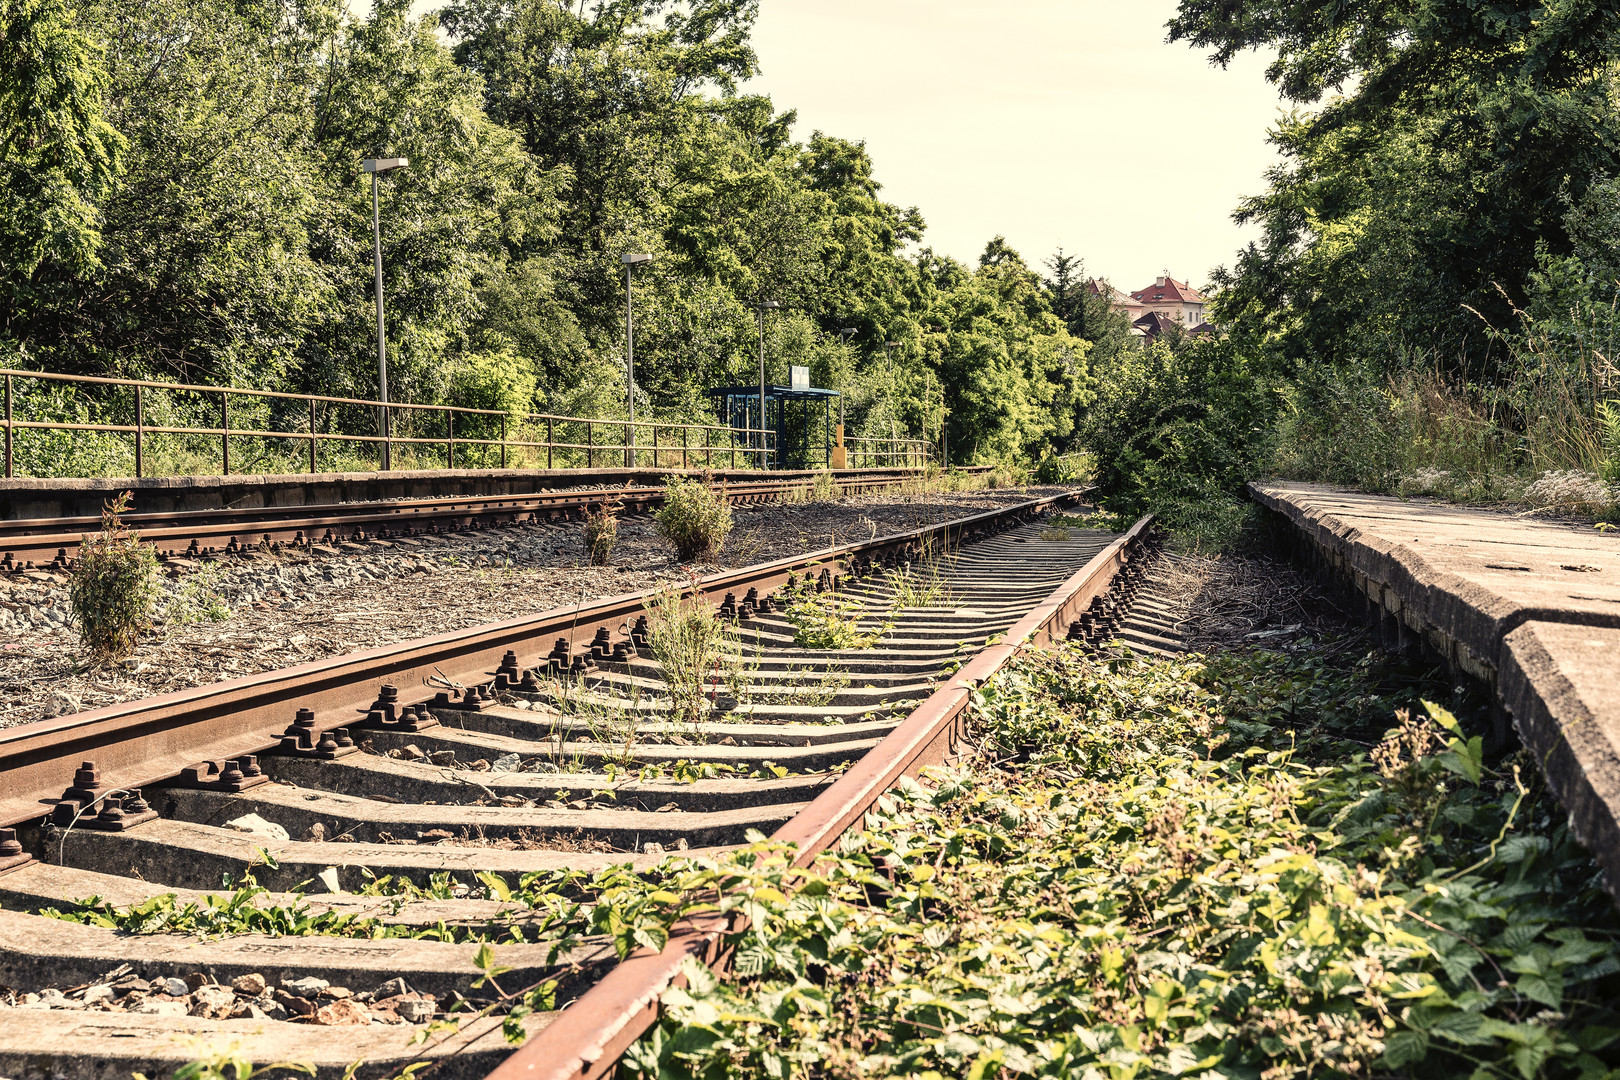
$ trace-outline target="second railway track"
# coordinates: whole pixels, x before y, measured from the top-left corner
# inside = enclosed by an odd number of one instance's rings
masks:
[[[807,853],[834,839],[895,776],[946,753],[968,691],[1013,650],[1000,636],[1083,634],[1112,618],[1104,593],[1141,536],[1041,528],[1039,517],[1069,500],[1057,498],[713,577],[688,590],[735,621],[729,657],[707,686],[712,712],[697,723],[669,719],[670,692],[643,631],[644,597],[628,597],[0,731],[0,822],[17,830],[0,836],[0,984],[21,997],[0,1030],[0,1074],[18,1080],[164,1073],[222,1046],[253,1062],[305,1060],[333,1078],[361,1059],[360,1077],[391,1076],[416,1059],[435,1062],[435,1076],[484,1077],[512,1054],[497,1014],[415,1041],[451,1012],[490,1004],[474,942],[496,939],[505,986],[558,979],[558,1012],[529,1015],[528,1069],[539,1052],[564,1075],[602,1075],[600,1051],[575,1070],[569,1033],[587,1024],[599,1047],[635,1037],[635,1024],[591,1004],[638,974],[599,939],[577,939],[556,956],[546,913],[502,897],[527,876],[628,865],[645,872],[674,852],[698,853],[741,843],[752,829],[796,839]],[[877,648],[805,649],[784,611],[790,577],[801,594],[865,605],[853,628],[884,633]],[[216,911],[247,872],[267,891],[241,902],[263,913],[247,933],[197,937],[195,911]],[[322,918],[341,932],[299,937],[291,918]],[[80,922],[39,915],[49,908],[80,912]],[[99,897],[91,915],[75,901]]]
[[[288,506],[233,507],[125,514],[125,523],[167,558],[245,553],[259,547],[330,545],[357,538],[384,539],[575,519],[594,506],[614,505],[629,513],[644,512],[662,504],[662,486],[592,482],[586,473],[580,483],[519,494],[471,495]],[[75,556],[84,536],[101,528],[98,516],[0,519],[0,573],[66,567]],[[731,480],[720,485],[733,505],[767,504],[812,487],[813,477],[800,475],[759,480]],[[852,470],[827,474],[843,496],[878,491],[917,481],[917,470]]]

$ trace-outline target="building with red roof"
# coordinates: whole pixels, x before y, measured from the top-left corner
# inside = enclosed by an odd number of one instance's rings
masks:
[[[1204,313],[1207,301],[1203,295],[1185,282],[1178,282],[1167,275],[1158,277],[1154,284],[1131,293],[1131,298],[1144,307],[1144,314],[1159,313],[1180,324],[1185,328],[1194,329],[1205,322]]]

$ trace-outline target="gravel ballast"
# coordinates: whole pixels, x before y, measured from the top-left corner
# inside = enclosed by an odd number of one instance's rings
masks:
[[[110,664],[91,663],[71,624],[65,574],[37,571],[0,577],[0,727],[7,727],[523,615],[570,606],[844,543],[861,541],[999,508],[1060,490],[1053,488],[1023,488],[921,495],[876,494],[819,502],[734,509],[734,529],[715,562],[680,564],[647,515],[623,518],[609,566],[585,566],[580,523],[570,522],[346,545],[335,553],[267,552],[166,565],[163,617],[130,658]]]

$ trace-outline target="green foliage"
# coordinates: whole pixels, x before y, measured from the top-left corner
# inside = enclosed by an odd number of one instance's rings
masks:
[[[688,597],[679,586],[673,586],[648,598],[649,634],[653,654],[659,663],[670,700],[670,717],[677,722],[696,724],[707,716],[711,707],[711,687],[727,657],[736,653],[738,648],[734,633],[697,589]]]
[[[1163,526],[1196,548],[1221,549],[1234,543],[1248,511],[1238,498],[1244,483],[1259,471],[1270,451],[1274,394],[1229,340],[1192,340],[1174,351],[1162,342],[1121,354],[1113,365],[1096,373],[1096,398],[1082,420],[1082,436],[1096,458],[1096,482],[1107,510],[1133,518],[1149,510],[1158,514]]]
[[[663,504],[655,516],[655,523],[658,533],[675,547],[681,561],[711,557],[717,554],[732,529],[732,513],[723,488],[717,488],[708,474],[701,479],[673,476],[667,477]]]
[[[605,503],[597,507],[588,508],[582,530],[584,546],[589,564],[593,566],[603,566],[607,565],[616,542],[618,525],[617,506],[611,503]]]
[[[126,528],[120,516],[130,507],[131,492],[125,492],[104,506],[100,533],[83,537],[79,555],[71,570],[68,588],[70,606],[83,644],[99,659],[118,659],[134,652],[141,634],[150,627],[160,592],[159,571],[154,550]]]
[[[866,614],[866,606],[860,599],[843,596],[836,591],[818,592],[805,590],[788,604],[785,614],[795,628],[794,643],[809,649],[831,650],[872,648],[893,628],[893,617],[870,630],[863,630],[859,622]]]
[[[1235,1076],[1605,1077],[1620,1061],[1615,1041],[1620,928],[1594,865],[1570,836],[1562,810],[1521,783],[1522,758],[1491,765],[1444,708],[1410,714],[1371,752],[1341,738],[1380,723],[1423,685],[1337,655],[1251,654],[1206,667],[1196,661],[1123,658],[1101,663],[1069,650],[1053,657],[1027,657],[994,681],[974,711],[979,737],[1019,763],[1006,771],[947,769],[880,799],[863,829],[806,871],[792,871],[788,853],[760,844],[715,868],[721,908],[748,916],[726,981],[692,964],[686,988],[664,994],[665,1019],[627,1058],[634,1075],[755,1076],[846,1075]]]

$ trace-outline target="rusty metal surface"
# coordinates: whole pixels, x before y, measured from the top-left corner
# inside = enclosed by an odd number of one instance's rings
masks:
[[[170,778],[197,762],[262,752],[276,745],[300,708],[313,710],[317,732],[354,725],[363,719],[384,683],[400,687],[400,706],[429,700],[437,690],[427,684],[435,676],[466,684],[487,682],[507,649],[516,650],[526,665],[535,661],[560,637],[582,650],[600,628],[619,631],[644,611],[644,594],[626,594],[576,609],[556,610],[193,688],[153,698],[122,703],[0,731],[0,827],[40,818],[61,797],[80,761],[96,760],[108,788],[140,788]],[[793,575],[826,567],[838,572],[850,558],[868,558],[939,536],[951,544],[1078,500],[1078,493],[1066,493],[872,541],[836,547],[704,578],[695,586],[706,598],[776,587]]]
[[[799,845],[795,865],[807,866],[862,816],[895,781],[943,758],[960,732],[961,721],[974,689],[1021,651],[1049,643],[1096,598],[1101,596],[1151,527],[1153,516],[1143,517],[1017,623],[1001,643],[984,649],[911,713],[905,721],[771,838]],[[667,987],[681,984],[679,969],[687,956],[712,957],[724,934],[739,929],[712,924],[685,928],[661,952],[634,956],[618,966],[490,1074],[488,1080],[592,1080],[611,1074],[624,1050],[656,1023],[659,998]]]
[[[286,543],[298,536],[317,542],[329,530],[341,539],[363,529],[369,535],[385,529],[392,535],[577,516],[585,508],[613,502],[632,512],[661,506],[663,488],[643,485],[616,485],[497,495],[394,500],[388,502],[221,509],[125,515],[126,524],[159,550],[184,550],[193,540],[201,547],[225,547],[232,538],[248,549],[264,540]],[[17,519],[0,521],[0,547],[19,566],[30,561],[43,566],[61,553],[74,558],[85,534],[100,529],[99,517]],[[761,480],[728,481],[724,486],[729,501],[737,506],[773,500],[810,482],[809,475]],[[833,474],[842,492],[856,493],[880,489],[915,477],[913,470],[864,470]]]

